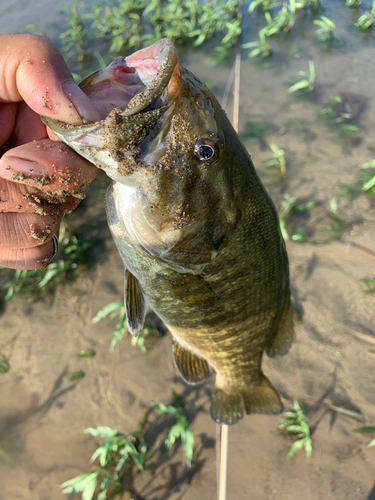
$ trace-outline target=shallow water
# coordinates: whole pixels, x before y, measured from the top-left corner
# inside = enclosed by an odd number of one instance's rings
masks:
[[[301,321],[296,320],[296,337],[289,353],[285,357],[264,360],[264,371],[282,395],[287,410],[296,399],[305,408],[312,431],[313,453],[308,462],[301,451],[288,462],[285,457],[293,440],[277,431],[278,421],[276,416],[251,415],[229,430],[228,498],[237,500],[300,499],[375,500],[375,448],[367,448],[370,437],[351,432],[360,425],[375,426],[375,295],[366,294],[361,279],[375,276],[375,199],[361,195],[354,198],[340,196],[345,186],[356,187],[360,174],[359,164],[374,160],[375,124],[375,32],[364,35],[352,27],[360,12],[344,7],[344,1],[325,1],[323,14],[338,24],[333,44],[318,42],[310,14],[300,14],[292,33],[272,40],[273,56],[266,60],[250,60],[242,53],[240,133],[278,209],[286,194],[316,205],[309,210],[289,217],[285,223],[291,237],[299,227],[307,233],[303,244],[288,240],[293,302]],[[216,494],[215,427],[209,415],[209,384],[198,389],[186,387],[175,377],[168,334],[155,342],[154,349],[145,355],[131,346],[126,337],[112,354],[109,350],[114,322],[91,325],[91,319],[103,305],[122,298],[122,267],[105,225],[100,191],[106,183],[103,178],[96,183],[82,209],[78,210],[72,223],[78,225],[81,219],[98,218],[102,237],[106,240],[108,260],[81,274],[75,283],[60,286],[49,303],[19,300],[7,305],[0,319],[0,353],[8,359],[12,369],[0,378],[0,500],[55,500],[75,496],[62,496],[58,484],[88,470],[88,462],[96,441],[81,432],[88,426],[107,425],[125,431],[134,429],[142,409],[150,401],[170,403],[172,388],[184,397],[196,439],[194,468],[189,472],[184,467],[181,446],[173,454],[159,456],[157,431],[150,432],[155,443],[145,477],[137,479],[136,488],[142,498],[149,500],[214,499]],[[55,40],[61,25],[51,26],[46,23],[58,19],[58,7],[52,2],[3,1],[0,5],[0,32],[24,31],[25,24],[36,23]],[[363,110],[354,122],[359,128],[359,139],[351,144],[317,117],[331,96],[351,92],[362,98]],[[215,66],[210,53],[181,49],[183,63],[222,98],[234,58]],[[316,84],[311,98],[303,99],[287,91],[297,71],[308,69],[308,60],[315,62]],[[268,145],[273,143],[285,151],[287,175],[284,179],[261,165],[273,156]],[[365,420],[361,423],[329,410],[328,403],[361,413]],[[244,42],[254,38],[261,16],[245,22]],[[267,123],[267,133],[261,138],[252,137],[248,121]],[[92,347],[97,353],[93,359],[78,359],[76,353]],[[82,369],[87,376],[76,382],[69,381],[69,374]],[[338,214],[331,214],[331,199],[337,198]],[[152,415],[157,430],[163,429],[163,422]],[[368,10],[371,2],[363,2],[360,11]],[[233,114],[229,98],[227,112]]]

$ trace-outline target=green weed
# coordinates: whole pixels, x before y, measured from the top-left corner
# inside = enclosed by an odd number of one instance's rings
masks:
[[[298,203],[298,198],[291,196],[288,194],[284,194],[284,200],[281,205],[279,211],[279,215],[280,227],[284,240],[286,241],[290,239],[297,242],[303,242],[307,236],[306,232],[301,228],[291,227],[288,231],[287,225],[287,221],[290,216],[299,212],[303,212],[309,210],[315,206],[315,202],[311,201],[303,203]]]
[[[273,144],[270,144],[269,146],[273,153],[273,157],[262,165],[264,168],[269,169],[279,170],[282,175],[286,175],[286,162],[284,150],[280,149],[277,145]]]
[[[143,414],[137,426],[136,430],[132,433],[122,433],[109,427],[105,427],[89,428],[84,431],[87,434],[104,439],[103,443],[97,448],[91,458],[91,462],[99,461],[94,470],[93,470],[65,482],[61,485],[62,493],[68,494],[77,493],[82,493],[82,500],[92,500],[95,492],[97,500],[105,500],[110,491],[111,497],[126,491],[132,491],[134,477],[137,470],[143,475],[147,450],[147,445],[143,437],[143,430],[147,420],[148,408]],[[128,485],[123,484],[125,479],[128,479]]]
[[[177,422],[170,428],[162,445],[162,450],[170,450],[178,438],[181,439],[186,459],[187,466],[190,468],[193,455],[194,436],[187,418],[184,405],[180,397],[173,393],[173,395],[175,406],[166,406],[162,404],[152,403],[151,406],[157,409],[162,414],[169,414],[176,418]]]
[[[350,8],[356,8],[360,6],[361,2],[361,0],[346,0],[345,5]]]
[[[147,420],[150,408],[154,408],[164,415],[170,415],[176,418],[176,423],[170,427],[163,442],[162,450],[171,449],[175,442],[180,438],[183,445],[187,466],[191,467],[193,454],[194,436],[188,421],[183,401],[177,394],[173,393],[174,405],[166,406],[162,404],[152,403],[143,413],[134,432],[130,433],[123,433],[109,427],[88,428],[83,432],[104,440],[91,456],[91,462],[96,462],[94,469],[65,482],[61,486],[63,494],[82,493],[82,500],[92,500],[94,496],[96,500],[104,500],[120,495],[125,492],[129,492],[134,495],[133,490],[134,479],[138,473],[144,474],[148,449],[148,445],[144,437]]]
[[[356,27],[362,31],[364,31],[370,28],[374,22],[375,18],[375,0],[374,0],[372,4],[372,8],[370,12],[367,12],[361,16],[359,18],[355,24]]]
[[[273,10],[273,9],[281,4],[281,2],[275,2],[272,0],[254,0],[252,1],[251,1],[248,8],[248,12],[251,13],[255,10],[257,10],[260,12],[269,12]]]
[[[320,16],[322,17],[318,20],[314,20],[313,23],[320,27],[319,28],[316,33],[319,35],[321,40],[324,41],[332,40],[334,36],[334,32],[336,28],[336,27],[335,23],[326,17],[324,16]]]
[[[47,268],[35,270],[4,270],[7,276],[7,283],[1,287],[5,295],[4,300],[11,300],[20,295],[27,295],[32,296],[52,290],[56,285],[62,281],[76,279],[83,267],[89,267],[89,262],[87,256],[87,251],[94,247],[94,242],[89,240],[85,241],[81,239],[74,233],[68,230],[66,224],[62,223],[60,227],[59,242],[59,250],[54,261]]]
[[[354,432],[356,432],[364,434],[375,434],[375,427],[360,427],[362,428],[354,429]],[[368,447],[372,447],[375,446],[375,437],[368,445]]]
[[[342,141],[352,143],[357,141],[359,136],[359,128],[355,125],[347,122],[351,118],[342,111],[343,99],[339,96],[332,96],[329,100],[319,114],[319,119],[325,120],[328,125],[339,135]]]
[[[282,9],[280,11],[276,17],[274,21],[275,23],[283,32],[288,33],[292,28],[294,26],[296,10],[296,4],[295,0],[289,0],[289,3],[284,2]]]
[[[85,373],[81,370],[76,372],[71,373],[70,377],[68,378],[72,381],[78,380],[82,379],[85,375]]]
[[[78,56],[82,58],[85,53],[84,47],[88,47],[93,40],[102,40],[108,46],[110,55],[123,55],[127,52],[147,46],[164,37],[169,38],[178,44],[191,44],[198,46],[215,37],[219,38],[219,49],[224,51],[235,45],[242,32],[242,17],[240,0],[210,0],[204,3],[194,0],[124,0],[111,0],[107,2],[98,2],[94,3],[90,12],[81,16],[75,6],[68,10],[68,28],[61,36],[65,50],[75,49]]]
[[[10,365],[7,359],[4,355],[0,354],[0,374],[4,374],[8,372],[10,369]]]
[[[315,81],[315,69],[314,62],[310,60],[309,63],[309,71],[300,71],[296,74],[301,77],[287,90],[291,93],[300,90],[309,92],[313,92]]]
[[[78,358],[91,358],[95,356],[96,354],[95,350],[91,349],[87,349],[89,350],[81,350],[77,355]]]
[[[264,58],[269,57],[272,53],[271,47],[266,38],[266,34],[267,28],[263,28],[263,29],[259,31],[258,35],[259,37],[259,41],[250,42],[242,45],[243,48],[253,48],[248,55],[249,58],[253,58],[259,56]]]
[[[375,159],[371,162],[365,163],[359,166],[362,171],[363,178],[362,183],[362,192],[366,193],[367,194],[375,194]]]
[[[77,59],[80,61],[87,59],[88,52],[86,48],[88,44],[87,35],[87,30],[83,23],[83,19],[78,9],[84,6],[83,2],[79,2],[75,4],[65,5],[65,11],[68,18],[68,25],[66,30],[60,34],[60,39],[62,43],[62,50],[67,53],[71,53],[73,48],[77,55]]]
[[[300,406],[297,401],[294,401],[294,412],[284,412],[286,419],[279,418],[280,424],[278,428],[296,436],[297,440],[292,445],[287,455],[288,459],[292,457],[296,452],[305,449],[306,458],[310,458],[312,451],[312,443],[310,433],[310,429],[306,421],[306,415],[304,411]]]
[[[110,349],[113,350],[118,342],[121,340],[127,328],[127,324],[124,303],[121,301],[117,301],[108,304],[101,309],[95,316],[92,321],[94,324],[107,317],[111,320],[118,316],[119,318],[114,331],[112,340],[110,345]],[[133,346],[139,347],[142,352],[146,352],[152,348],[146,341],[145,337],[149,335],[157,333],[157,329],[152,321],[146,318],[145,326],[139,333],[137,337],[132,337],[131,342]]]
[[[367,279],[361,279],[360,281],[365,284],[367,288],[365,291],[367,293],[371,294],[375,294],[375,279],[369,278],[365,278]]]

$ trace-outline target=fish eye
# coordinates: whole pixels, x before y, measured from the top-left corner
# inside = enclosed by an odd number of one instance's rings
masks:
[[[210,164],[217,160],[219,156],[219,149],[216,143],[209,139],[204,139],[197,141],[194,147],[194,153],[198,160],[199,160],[203,163],[207,163]]]

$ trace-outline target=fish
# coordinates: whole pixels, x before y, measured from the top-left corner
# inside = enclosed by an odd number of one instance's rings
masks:
[[[112,180],[105,201],[108,223],[125,268],[124,300],[128,327],[133,336],[142,330],[148,306],[162,319],[172,336],[173,358],[178,373],[187,384],[200,384],[216,374],[211,400],[211,417],[219,424],[233,425],[250,413],[278,413],[283,410],[280,396],[261,370],[263,352],[272,357],[287,353],[293,337],[293,315],[290,294],[288,258],[275,207],[258,177],[250,156],[217,100],[205,85],[187,69],[180,65],[174,44],[169,39],[163,39],[128,56],[114,59],[107,68],[97,71],[82,81],[80,86],[100,113],[101,121],[77,126],[63,123],[48,117],[41,118],[58,138],[105,172]]]

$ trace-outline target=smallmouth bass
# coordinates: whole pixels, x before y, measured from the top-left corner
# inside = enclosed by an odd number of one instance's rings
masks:
[[[41,120],[54,131],[56,136],[109,175],[113,181],[106,194],[106,208],[109,226],[125,267],[125,303],[128,326],[134,336],[142,329],[148,305],[158,314],[172,334],[174,359],[178,372],[187,383],[198,384],[216,373],[215,389],[212,395],[211,415],[220,424],[235,424],[247,413],[278,413],[283,409],[279,396],[260,368],[264,350],[270,356],[286,353],[292,340],[293,322],[290,296],[288,259],[275,208],[257,175],[249,155],[214,96],[191,72],[179,65],[176,51],[171,41],[164,39],[125,58],[117,58],[106,68],[86,78],[80,85],[98,110],[103,120],[77,127],[45,117]]]

